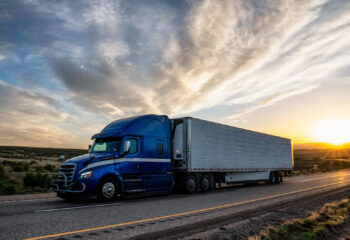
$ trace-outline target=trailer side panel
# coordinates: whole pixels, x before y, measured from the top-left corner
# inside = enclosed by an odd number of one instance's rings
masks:
[[[293,166],[292,151],[291,140],[266,134],[211,122],[198,119],[186,119],[188,135],[187,140],[188,156],[187,171],[192,172],[236,172],[269,171],[283,171],[292,170]]]

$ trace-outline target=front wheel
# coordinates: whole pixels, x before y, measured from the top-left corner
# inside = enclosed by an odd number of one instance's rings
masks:
[[[102,179],[101,182],[100,181],[97,191],[97,196],[99,200],[106,201],[112,201],[116,199],[117,197],[118,190],[118,186],[117,182],[114,178],[109,177]]]

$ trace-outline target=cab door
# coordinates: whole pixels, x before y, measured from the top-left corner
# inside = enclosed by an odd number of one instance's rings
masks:
[[[141,151],[141,137],[125,137],[122,144],[126,141],[130,141],[130,148],[129,153],[122,158],[116,160],[116,168],[121,175],[123,180],[124,186],[124,191],[128,193],[141,192],[145,191],[146,186],[145,183],[145,177],[141,169],[140,157]]]
[[[166,145],[166,141],[162,139],[156,139],[154,147],[155,151],[155,158],[150,162],[148,164],[146,176],[146,182],[147,190],[151,191],[155,191],[168,190],[172,183],[172,176],[170,172],[169,165],[170,167],[170,161],[167,157],[168,146]]]

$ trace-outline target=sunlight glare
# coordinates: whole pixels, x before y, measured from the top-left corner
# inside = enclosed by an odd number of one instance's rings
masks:
[[[314,139],[318,142],[323,142],[330,143],[336,145],[341,145],[345,143],[350,142],[350,119],[330,119],[326,120],[323,120],[317,123],[314,128],[313,131]]]

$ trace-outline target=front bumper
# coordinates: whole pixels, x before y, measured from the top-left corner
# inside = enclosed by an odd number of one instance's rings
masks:
[[[85,192],[86,188],[86,184],[84,183],[73,181],[68,181],[68,179],[66,175],[62,173],[56,173],[55,175],[54,173],[51,182],[51,187],[53,190],[54,191],[64,193],[81,193]]]

